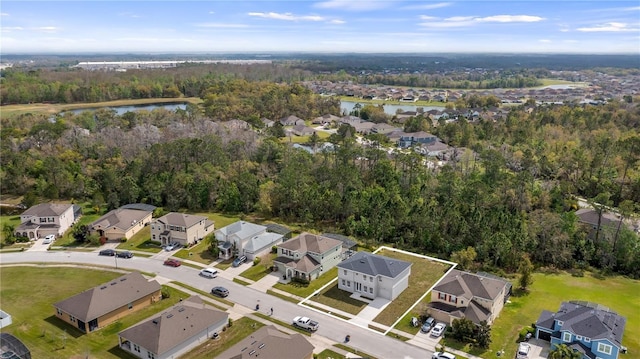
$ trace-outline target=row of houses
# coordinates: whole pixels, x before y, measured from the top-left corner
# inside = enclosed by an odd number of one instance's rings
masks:
[[[160,359],[177,358],[206,341],[217,338],[229,323],[229,314],[206,304],[200,296],[192,296],[171,307],[118,333],[118,347],[136,357],[147,359]],[[94,332],[131,314],[149,307],[162,300],[160,284],[154,280],[147,280],[141,273],[133,272],[53,304],[56,317],[85,333]],[[226,359],[246,357],[252,357],[308,359],[312,358],[314,348],[301,334],[287,334],[278,330],[273,326],[266,326],[256,331],[217,357]]]

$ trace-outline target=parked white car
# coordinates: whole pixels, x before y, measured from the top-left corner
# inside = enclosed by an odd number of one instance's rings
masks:
[[[200,275],[205,277],[212,278],[216,278],[218,274],[218,271],[212,268],[205,268],[200,271]]]
[[[516,359],[524,359],[528,358],[528,354],[529,354],[531,348],[529,344],[521,342],[520,344],[519,342],[518,350],[516,355]]]
[[[50,244],[54,242],[56,238],[55,239],[55,235],[51,234],[45,237],[43,241],[43,244]]]
[[[435,337],[440,337],[444,332],[446,328],[446,324],[442,323],[437,323],[431,331],[430,334],[430,336]]]

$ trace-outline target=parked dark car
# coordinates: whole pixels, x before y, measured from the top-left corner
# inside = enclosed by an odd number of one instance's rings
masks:
[[[116,255],[116,251],[112,249],[104,249],[99,252],[99,255],[104,256],[114,256]]]
[[[181,264],[182,263],[178,260],[174,259],[167,259],[166,261],[165,259],[164,265],[175,267],[179,267]]]
[[[122,258],[131,258],[133,257],[133,253],[128,251],[119,251],[116,253],[117,257]]]
[[[232,265],[233,267],[237,267],[241,264],[247,261],[247,257],[245,255],[241,255],[243,256],[238,257],[233,261]]]
[[[229,290],[223,287],[218,286],[213,288],[212,287],[211,294],[221,297],[227,297],[229,294]]]
[[[423,324],[421,328],[421,331],[424,333],[428,333],[433,327],[436,323],[435,319],[432,317],[428,317]]]

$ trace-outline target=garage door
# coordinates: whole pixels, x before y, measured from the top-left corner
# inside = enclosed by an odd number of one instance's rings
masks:
[[[546,332],[539,330],[538,331],[538,338],[546,341],[550,341],[551,337],[551,333]]]

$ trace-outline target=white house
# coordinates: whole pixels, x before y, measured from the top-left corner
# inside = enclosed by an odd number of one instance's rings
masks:
[[[81,211],[79,206],[71,204],[42,203],[29,208],[20,215],[21,224],[15,229],[16,236],[23,236],[33,240],[50,235],[61,236],[73,225],[80,215]]]
[[[235,256],[245,255],[250,260],[266,252],[283,241],[283,235],[281,234],[266,232],[268,227],[244,221],[239,221],[219,229],[214,232],[220,250],[219,257],[225,259],[229,259]]]
[[[151,238],[155,241],[160,241],[163,246],[173,242],[177,242],[184,246],[188,246],[196,243],[214,231],[214,222],[203,216],[172,212],[150,222],[151,230]]]
[[[199,296],[192,296],[151,319],[139,323],[119,333],[119,347],[137,357],[145,359],[162,359],[177,358],[200,344],[209,340],[222,330],[228,322],[228,313],[207,306]]]
[[[383,298],[389,300],[393,300],[408,287],[408,282],[411,271],[411,267],[412,263],[400,260],[365,252],[358,252],[338,265],[338,288],[370,299]]]

